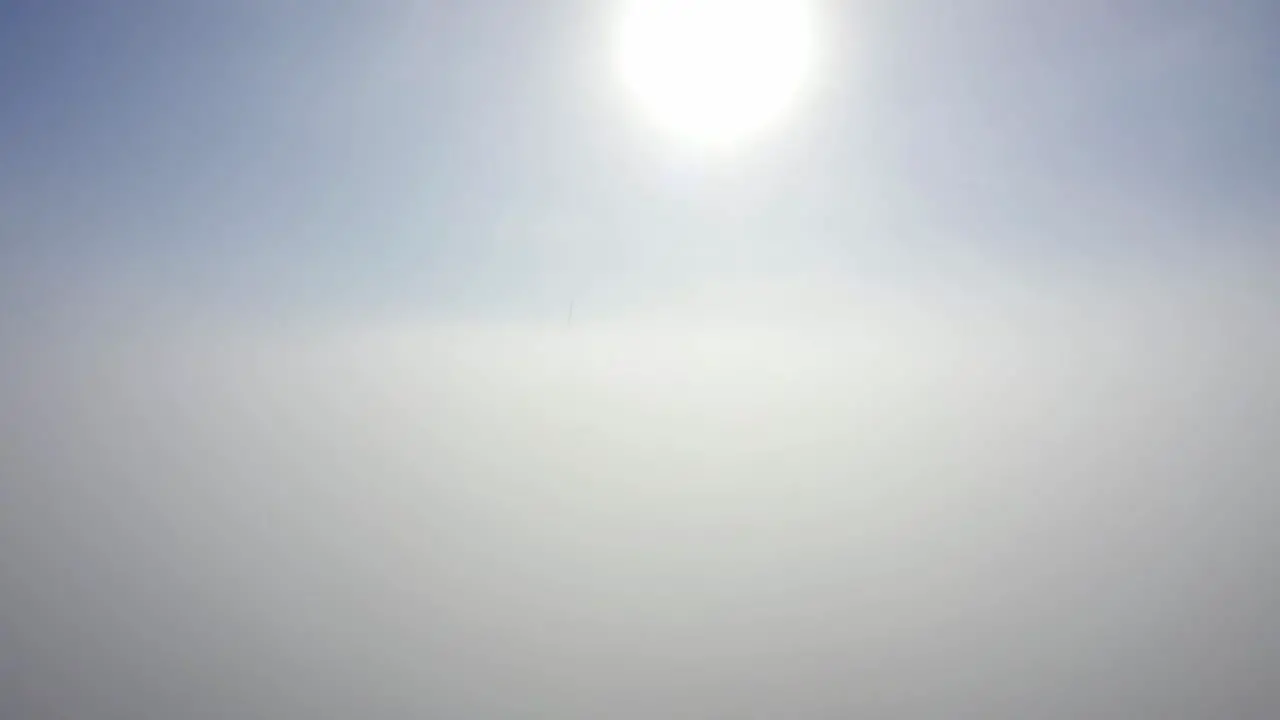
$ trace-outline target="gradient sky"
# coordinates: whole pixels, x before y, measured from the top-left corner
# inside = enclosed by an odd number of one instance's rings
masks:
[[[0,2],[0,715],[8,718],[691,717],[1271,718],[1280,712],[1280,526],[1274,482],[1280,475],[1280,201],[1280,8],[1268,1],[825,2],[826,64],[815,92],[784,126],[725,157],[700,156],[665,140],[639,117],[608,67],[610,3],[579,0],[420,2]]]
[[[527,313],[590,283],[634,299],[653,298],[657,286],[697,282],[733,261],[751,267],[839,268],[840,273],[947,271],[949,262],[1023,263],[1028,271],[1085,281],[1095,272],[1179,272],[1202,263],[1249,262],[1274,244],[1273,190],[1279,179],[1276,13],[1268,2],[1075,4],[1029,7],[990,1],[952,10],[934,2],[837,4],[828,14],[835,53],[823,89],[790,130],[726,166],[704,167],[668,152],[629,115],[606,68],[604,11],[583,3],[320,3],[225,3],[216,8],[167,3],[55,4],[5,3],[0,131],[6,146],[0,177],[5,286],[38,307],[93,288],[95,301],[275,309],[287,313],[400,302],[458,312]],[[726,229],[726,212],[743,224]]]

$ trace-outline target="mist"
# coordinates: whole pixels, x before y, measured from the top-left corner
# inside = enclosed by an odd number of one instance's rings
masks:
[[[3,483],[0,524],[7,717],[655,717],[805,716],[1261,717],[1277,701],[1274,562],[1280,536],[1273,528],[1280,392],[1273,375],[1280,339],[1264,320],[1265,297],[1214,284],[1150,294],[1033,295],[1016,304],[971,304],[938,292],[902,298],[799,292],[783,282],[719,288],[628,313],[535,323],[447,322],[403,316],[313,324],[291,333],[212,323],[200,332],[158,326],[123,339],[48,337],[6,368]]]

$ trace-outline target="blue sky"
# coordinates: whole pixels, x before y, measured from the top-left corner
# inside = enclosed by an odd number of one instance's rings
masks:
[[[850,283],[889,267],[925,267],[961,260],[1014,264],[1009,274],[1087,276],[1098,269],[1151,274],[1225,258],[1248,265],[1275,244],[1271,191],[1279,178],[1276,12],[1266,3],[1091,3],[1028,7],[992,1],[952,9],[939,3],[841,5],[828,13],[836,54],[818,95],[786,132],[722,165],[699,164],[648,138],[617,97],[603,42],[607,13],[586,3],[224,4],[214,7],[159,3],[9,3],[4,5],[0,121],[6,149],[1,174],[4,272],[31,303],[74,303],[78,287],[110,295],[125,286],[145,304],[191,303],[195,309],[272,307],[289,314],[402,304],[435,312],[509,314],[556,303],[584,282],[636,301],[745,267],[847,268]]]

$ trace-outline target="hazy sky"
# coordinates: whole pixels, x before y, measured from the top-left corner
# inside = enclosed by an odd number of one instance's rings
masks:
[[[701,154],[661,136],[638,115],[611,68],[609,1],[0,2],[0,717],[152,718],[1271,718],[1280,713],[1280,379],[1280,10],[1268,1],[826,2],[819,82],[785,124],[726,155]]]

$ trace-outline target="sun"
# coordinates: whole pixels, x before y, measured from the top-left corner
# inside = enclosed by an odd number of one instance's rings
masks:
[[[617,69],[628,92],[649,120],[677,138],[708,148],[731,148],[775,126],[796,106],[814,78],[817,56],[817,10],[813,0],[627,0],[619,17],[615,48]]]

